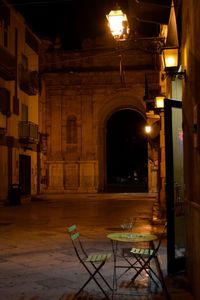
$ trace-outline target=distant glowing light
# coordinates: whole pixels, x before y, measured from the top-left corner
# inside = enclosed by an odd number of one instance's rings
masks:
[[[146,125],[145,128],[145,132],[148,134],[151,132],[152,128],[150,125]]]
[[[169,66],[176,66],[176,61],[174,57],[168,57],[166,60],[166,65]]]
[[[158,96],[155,98],[155,102],[156,108],[164,108],[164,101],[165,97],[163,96]]]

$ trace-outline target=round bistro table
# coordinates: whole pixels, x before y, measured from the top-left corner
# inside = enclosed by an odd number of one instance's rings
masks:
[[[153,241],[159,239],[156,235],[148,233],[141,233],[119,232],[115,232],[107,235],[107,238],[111,240],[114,259],[114,264],[113,285],[113,294],[117,289],[117,282],[126,272],[132,268],[133,269],[137,272],[137,266],[136,268],[134,262],[130,261],[134,258],[134,254],[128,253],[131,255],[127,255],[119,254],[119,244],[122,244],[122,248],[123,248],[123,244],[132,243],[142,243],[147,242],[151,244],[152,244]],[[117,258],[125,259],[123,260],[126,261],[127,265],[118,264],[117,262]],[[124,269],[126,270],[117,278],[117,271],[115,271],[119,268]]]

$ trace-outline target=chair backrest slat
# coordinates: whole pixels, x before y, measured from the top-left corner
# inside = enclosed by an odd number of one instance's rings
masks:
[[[77,228],[75,224],[71,225],[73,226],[68,227],[68,232],[70,233],[77,230]]]
[[[80,235],[78,231],[77,230],[77,226],[74,224],[69,227],[68,228],[68,233],[72,241],[72,243],[74,247],[76,253],[79,259],[81,260],[81,256],[87,257],[87,254],[84,248],[80,239]]]
[[[71,238],[73,241],[80,237],[80,236],[79,232],[75,232],[77,233],[71,234]]]

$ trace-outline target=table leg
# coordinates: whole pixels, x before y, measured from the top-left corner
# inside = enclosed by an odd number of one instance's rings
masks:
[[[117,280],[116,265],[117,249],[117,242],[116,242],[112,240],[111,240],[113,255],[114,261],[113,276],[113,295],[115,290],[116,292],[117,288]]]

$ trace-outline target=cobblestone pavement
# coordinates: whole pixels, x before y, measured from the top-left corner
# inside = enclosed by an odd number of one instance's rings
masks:
[[[69,225],[76,223],[82,235],[82,239],[86,248],[93,252],[101,250],[111,252],[111,243],[105,236],[111,232],[121,231],[120,225],[126,217],[138,218],[134,228],[135,232],[152,232],[156,233],[160,230],[159,226],[151,226],[152,209],[154,200],[153,195],[141,194],[102,194],[86,195],[53,195],[34,198],[30,203],[26,203],[16,206],[0,206],[0,300],[71,300],[82,284],[86,280],[88,275],[77,260],[66,230]],[[142,300],[151,299],[165,299],[162,290],[150,290],[146,279],[141,279],[137,287],[127,289],[125,276],[121,283],[119,291],[122,295],[115,295],[115,300],[138,299]],[[78,299],[85,300],[98,300],[103,299],[102,294],[92,281]],[[113,261],[111,260],[104,269],[107,280],[112,283],[113,267]],[[163,245],[161,256],[164,274],[166,265],[166,249]],[[180,297],[181,291],[172,282],[170,286],[173,295]],[[184,291],[184,299],[193,299]]]

